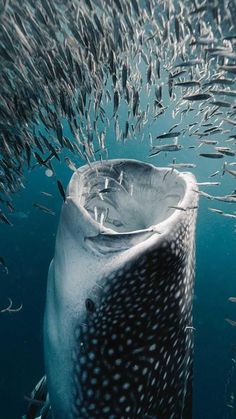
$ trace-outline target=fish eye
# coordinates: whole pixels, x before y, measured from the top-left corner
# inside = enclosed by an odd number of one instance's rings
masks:
[[[93,301],[92,300],[88,298],[88,299],[85,300],[85,304],[87,311],[92,313],[95,309],[95,305]]]

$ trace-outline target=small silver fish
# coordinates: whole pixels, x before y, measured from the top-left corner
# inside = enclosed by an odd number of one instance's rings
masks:
[[[207,100],[213,97],[211,96],[213,95],[206,93],[196,93],[198,94],[187,95],[183,97],[183,100],[196,101],[202,101]]]
[[[46,213],[54,216],[55,214],[55,212],[51,209],[42,205],[38,203],[33,203],[33,206]]]
[[[166,145],[159,146],[155,146],[153,147],[149,156],[150,157],[154,156],[160,153],[161,152],[169,152],[180,151],[183,147],[182,145],[178,144],[164,144]]]
[[[219,153],[201,153],[198,155],[206,158],[217,159],[223,158],[223,155]]]
[[[197,185],[200,186],[218,186],[222,183],[218,182],[197,182]]]

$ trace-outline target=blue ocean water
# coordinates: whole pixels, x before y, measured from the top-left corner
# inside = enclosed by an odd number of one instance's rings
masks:
[[[54,253],[55,240],[62,202],[56,184],[58,178],[66,187],[72,174],[65,164],[62,155],[60,163],[53,161],[56,175],[49,179],[45,174],[45,169],[37,167],[29,172],[25,171],[24,187],[12,197],[15,212],[7,215],[13,224],[13,227],[0,223],[0,255],[5,259],[9,274],[0,266],[1,291],[0,295],[0,325],[1,337],[0,360],[1,369],[0,382],[0,398],[1,402],[0,419],[12,419],[19,418],[25,413],[27,404],[24,397],[29,395],[35,385],[44,373],[43,346],[43,321],[48,267]],[[225,320],[227,318],[236,320],[236,304],[228,301],[231,296],[236,297],[236,235],[235,220],[210,212],[209,207],[219,208],[226,212],[236,213],[236,205],[200,198],[196,236],[196,281],[194,299],[194,334],[195,338],[193,400],[193,419],[223,419],[236,418],[236,374],[234,370],[236,363],[236,329],[228,324]],[[163,78],[163,101],[168,108],[163,117],[157,118],[154,126],[151,120],[137,137],[129,139],[126,143],[116,142],[113,128],[108,128],[106,140],[110,158],[133,158],[152,163],[158,166],[168,166],[176,156],[178,162],[191,162],[198,166],[192,170],[199,182],[210,181],[220,181],[222,186],[212,187],[200,187],[204,192],[225,196],[235,190],[235,179],[228,174],[222,175],[222,161],[205,159],[198,156],[200,151],[211,152],[212,148],[203,146],[200,150],[187,147],[196,146],[196,138],[187,135],[180,139],[184,149],[177,153],[161,154],[149,160],[149,133],[156,135],[168,131],[174,124],[179,122],[180,114],[174,119],[171,114],[181,95],[172,104],[168,97],[167,80]],[[200,122],[202,116],[190,111],[184,118],[186,126],[191,122]],[[39,203],[54,210],[55,216],[43,213],[32,204]],[[20,312],[1,312],[9,304],[9,297],[13,303],[13,307],[24,306]],[[127,116],[122,103],[119,109],[119,120],[124,127]],[[149,99],[142,90],[141,109],[145,109]],[[210,174],[217,170],[221,171],[217,177],[209,178]],[[75,162],[78,167],[85,163],[78,157]],[[51,193],[53,197],[42,195],[41,191]],[[146,81],[146,66],[143,64],[143,74]],[[233,157],[227,157],[223,160],[234,161]],[[218,145],[223,145],[220,136]],[[112,108],[109,117],[112,119]],[[74,156],[68,155],[74,160]]]
[[[13,228],[0,223],[0,253],[6,261],[9,271],[8,275],[1,271],[1,285],[0,310],[8,305],[8,296],[16,307],[23,303],[23,309],[17,313],[0,313],[1,347],[1,372],[0,381],[1,409],[0,418],[5,419],[20,418],[25,411],[27,404],[24,400],[24,396],[28,395],[44,372],[43,355],[42,326],[48,266],[53,256],[55,239],[62,200],[55,185],[58,177],[65,186],[73,173],[62,162],[55,166],[57,175],[52,178],[46,177],[43,169],[38,168],[25,175],[25,189],[21,190],[12,198],[16,212],[9,216],[14,224]],[[235,205],[211,202],[201,197],[197,224],[196,247],[196,281],[194,301],[195,352],[194,361],[194,419],[218,419],[235,417],[235,411],[227,405],[226,396],[229,397],[236,383],[232,381],[230,387],[226,385],[232,369],[232,346],[236,344],[236,330],[226,322],[225,318],[236,319],[236,305],[228,301],[228,297],[236,295],[235,279],[236,275],[235,253],[236,247],[235,221],[209,212],[207,207],[212,206],[223,209],[228,212],[235,210]],[[148,161],[158,166],[165,166],[172,162],[173,155],[161,155],[151,160],[147,158],[148,144],[139,140],[131,140],[124,144],[118,144],[110,137],[109,158],[125,157]],[[215,163],[198,158],[189,150],[178,153],[179,161],[193,161],[199,165],[193,170],[199,182],[208,180],[207,176],[215,170]],[[225,194],[235,189],[235,180],[225,175],[222,181],[218,194]],[[31,205],[38,202],[56,211],[55,217],[43,213]],[[54,197],[42,196],[41,191],[50,192]],[[212,191],[213,187],[203,190]]]

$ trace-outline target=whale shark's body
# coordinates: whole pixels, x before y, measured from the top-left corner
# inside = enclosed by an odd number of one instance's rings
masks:
[[[196,184],[193,175],[150,165],[132,160],[113,160],[82,167],[74,173],[67,190],[67,199],[63,206],[56,242],[55,255],[49,269],[47,297],[44,326],[46,371],[50,402],[54,419],[84,418],[115,419],[128,418],[191,419],[193,330],[192,325],[192,303],[194,276],[194,238],[197,202]]]

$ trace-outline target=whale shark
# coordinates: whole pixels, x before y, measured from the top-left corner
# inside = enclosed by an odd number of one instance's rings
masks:
[[[195,231],[198,203],[197,185],[194,176],[190,173],[178,171],[172,168],[161,168],[140,161],[116,159],[93,163],[82,167],[75,171],[69,183],[62,209],[56,238],[55,253],[49,268],[44,325],[44,348],[47,385],[53,419],[103,418],[116,419],[126,418],[190,419],[192,415],[193,326],[192,309],[195,269]]]

